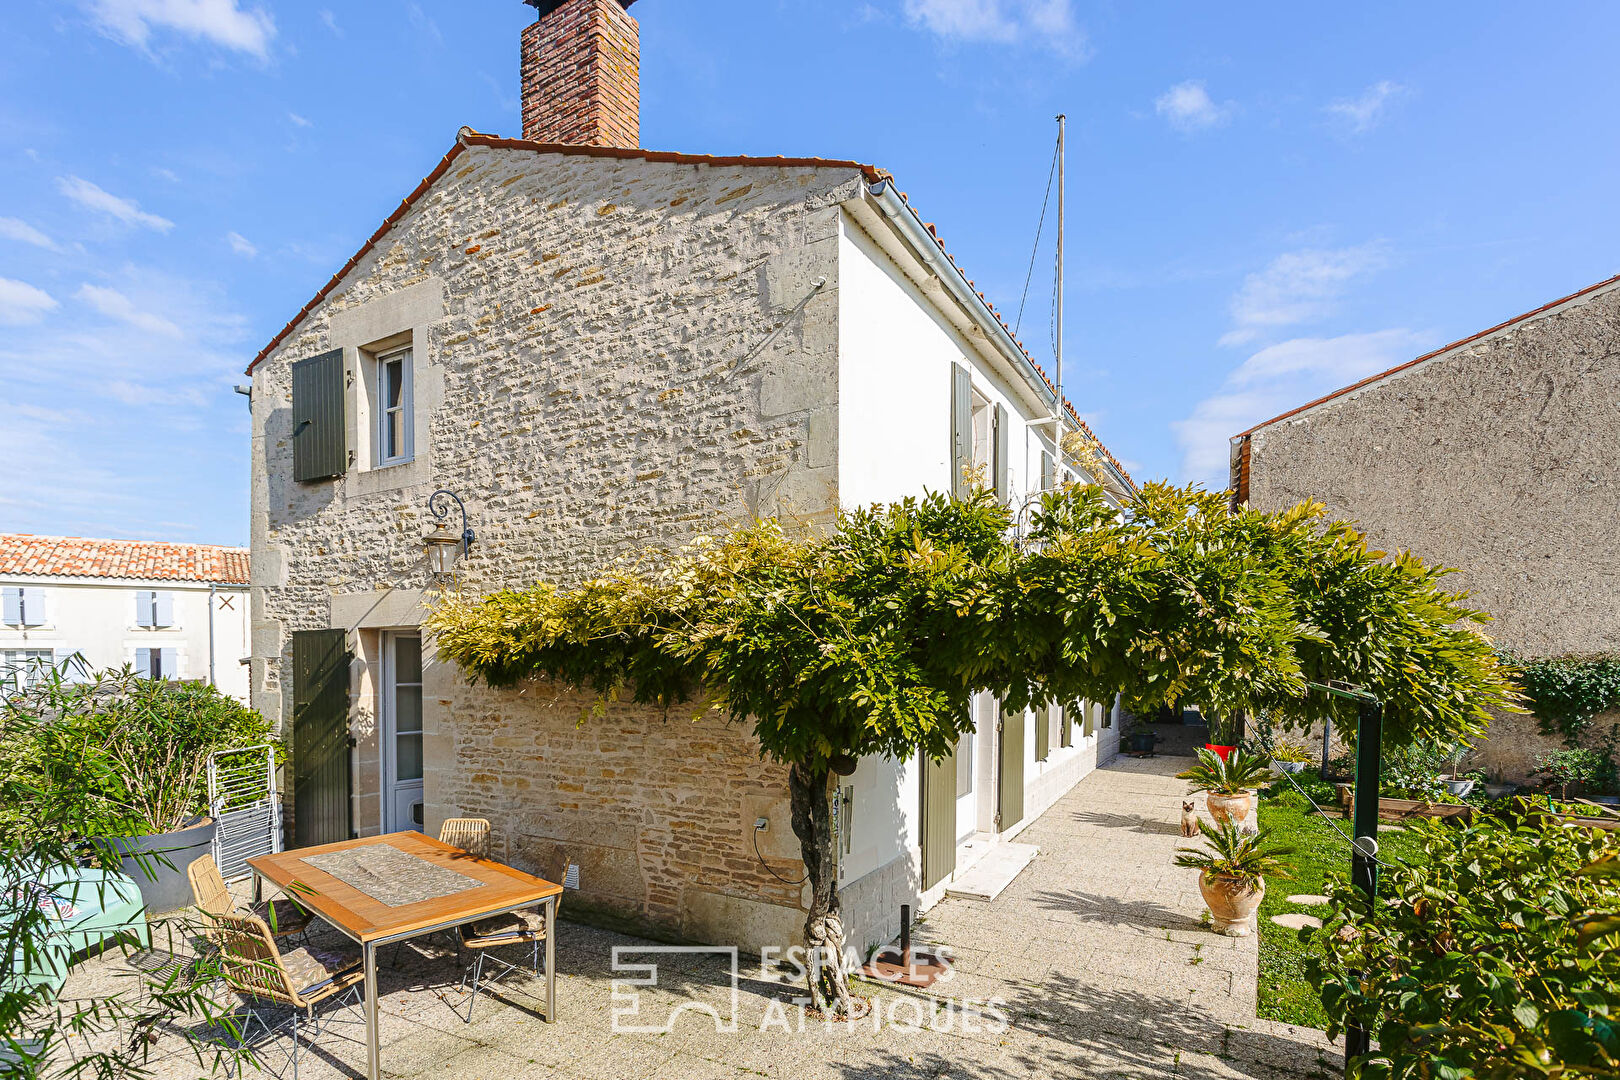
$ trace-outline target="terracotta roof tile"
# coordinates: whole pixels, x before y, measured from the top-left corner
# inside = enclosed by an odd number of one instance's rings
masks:
[[[247,548],[148,541],[131,541],[0,533],[0,575],[55,576],[247,584],[249,577],[249,552]]]

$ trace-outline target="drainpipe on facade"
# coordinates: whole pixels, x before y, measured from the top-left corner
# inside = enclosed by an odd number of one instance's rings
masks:
[[[211,583],[209,587],[208,608],[209,662],[209,687],[216,687],[215,654],[215,602],[217,583]]]

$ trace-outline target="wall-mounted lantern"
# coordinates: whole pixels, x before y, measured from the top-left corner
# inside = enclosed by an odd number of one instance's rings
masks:
[[[465,507],[460,497],[442,488],[428,499],[428,508],[437,522],[433,532],[423,539],[430,569],[437,576],[449,575],[459,561],[469,553],[475,537],[469,525]],[[460,509],[463,527],[459,536],[448,530],[451,501]]]

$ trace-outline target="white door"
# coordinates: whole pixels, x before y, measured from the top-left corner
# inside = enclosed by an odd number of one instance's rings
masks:
[[[391,633],[384,637],[381,722],[384,829],[389,832],[411,830],[421,831],[423,826],[423,777],[421,637],[414,633]]]

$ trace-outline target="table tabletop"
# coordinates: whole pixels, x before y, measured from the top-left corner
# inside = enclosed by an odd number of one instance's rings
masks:
[[[493,861],[477,857],[421,833],[410,831],[361,838],[251,858],[247,864],[260,876],[361,944],[409,935],[416,931],[470,920],[539,903],[561,894],[562,886]],[[429,895],[418,901],[409,900],[409,873],[391,876],[385,888],[376,889],[395,900],[390,904],[308,860],[349,851],[362,859],[372,847],[391,849],[378,852],[391,868],[402,865],[397,852],[423,862],[421,878],[457,890],[439,895],[431,884],[423,886]],[[444,875],[445,869],[470,881],[453,881]],[[318,860],[331,868],[336,861],[325,858]]]

